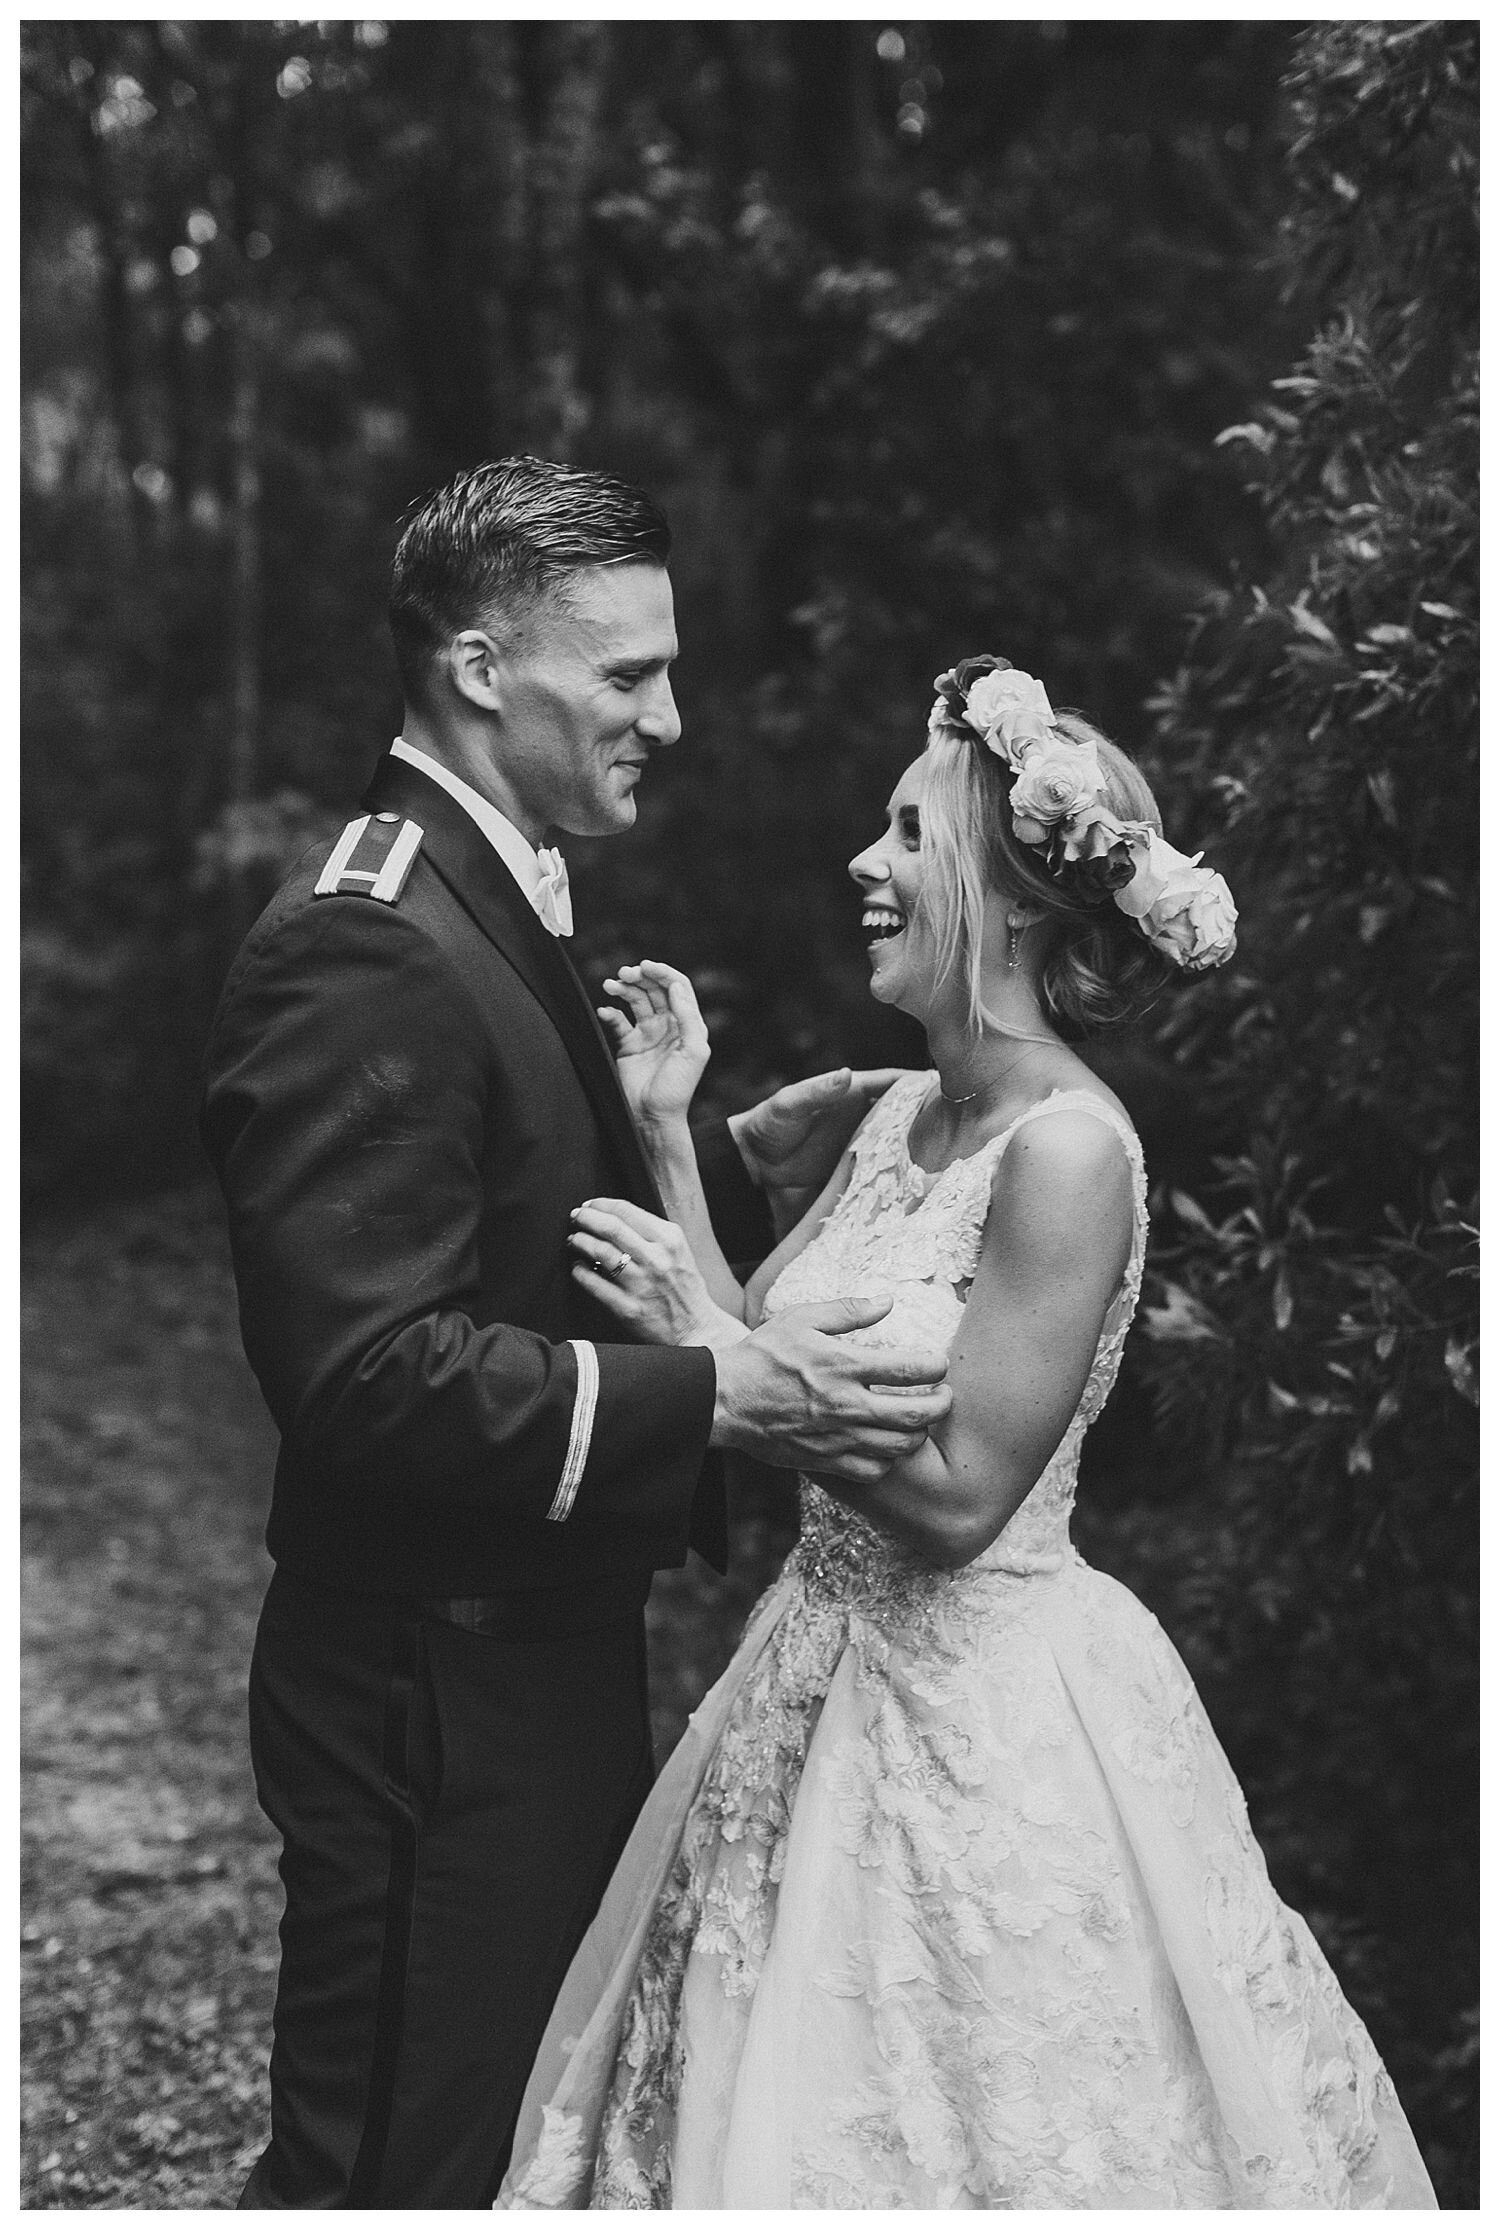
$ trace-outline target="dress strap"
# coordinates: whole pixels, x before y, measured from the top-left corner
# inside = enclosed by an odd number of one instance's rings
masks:
[[[1125,1148],[1131,1171],[1135,1227],[1129,1276],[1138,1277],[1145,1250],[1148,1225],[1146,1169],[1138,1135],[1128,1119],[1100,1096],[1085,1088],[1059,1089],[1023,1112],[992,1145],[1001,1150],[1022,1126],[1044,1115],[1062,1111],[1081,1111],[1095,1116],[1115,1133]]]
[[[1023,1125],[1044,1115],[1064,1111],[1079,1111],[1091,1114],[1111,1128],[1124,1144],[1133,1169],[1142,1168],[1143,1159],[1138,1135],[1128,1119],[1101,1097],[1085,1088],[1058,1089],[1024,1111],[1001,1136],[1007,1140]]]

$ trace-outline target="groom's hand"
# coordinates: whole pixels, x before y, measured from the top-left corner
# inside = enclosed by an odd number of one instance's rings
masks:
[[[872,1485],[902,1456],[915,1451],[951,1406],[951,1391],[944,1383],[947,1361],[939,1349],[869,1349],[837,1336],[875,1324],[890,1311],[889,1298],[808,1304],[780,1312],[744,1341],[720,1353],[712,1445],[735,1448],[773,1466],[828,1473],[854,1485]]]
[[[730,1119],[729,1126],[750,1177],[766,1195],[778,1241],[792,1228],[826,1184],[865,1112],[905,1071],[895,1068],[858,1072],[843,1068],[787,1085],[752,1108]]]

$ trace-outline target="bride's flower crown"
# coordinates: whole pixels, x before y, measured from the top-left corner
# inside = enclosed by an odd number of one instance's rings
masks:
[[[1009,766],[1015,776],[1010,802],[1016,839],[1044,855],[1045,866],[1093,903],[1109,897],[1157,950],[1179,966],[1198,972],[1224,963],[1235,951],[1236,905],[1222,876],[1177,851],[1149,823],[1120,820],[1102,801],[1107,783],[1092,739],[1077,740],[1060,728],[1041,682],[998,656],[969,657],[937,678],[929,732],[966,731]]]

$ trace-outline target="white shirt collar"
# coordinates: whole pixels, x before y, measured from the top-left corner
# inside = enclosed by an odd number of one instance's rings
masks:
[[[478,826],[526,896],[533,900],[542,880],[543,868],[536,850],[510,820],[483,795],[440,762],[397,737],[391,747],[391,755],[418,768],[452,796]]]

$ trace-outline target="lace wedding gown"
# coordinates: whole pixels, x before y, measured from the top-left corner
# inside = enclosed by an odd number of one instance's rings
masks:
[[[964,1570],[935,1569],[803,1481],[801,1540],[659,1780],[561,1996],[529,2089],[501,2206],[529,2208],[1432,2208],[1435,2197],[1387,2074],[1305,1924],[1273,1892],[1237,1784],[1175,1650],[1133,1595],[1080,1560],[1067,1534],[1081,1443],[1113,1384],[1139,1288],[1145,1229],[1145,1177],[1135,1134],[1098,1094],[1069,1090],[1024,1115],[1084,1107],[1117,1131],[1135,1175],[1135,1240],[1077,1412],[1045,1471],[995,1543]],[[978,1258],[995,1165],[1017,1126],[931,1179],[907,1155],[908,1127],[932,1079],[898,1082],[865,1120],[848,1189],[816,1237],[775,1283],[767,1307],[890,1290],[896,1306],[862,1341],[951,1343]]]

